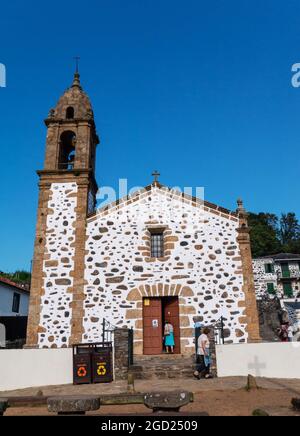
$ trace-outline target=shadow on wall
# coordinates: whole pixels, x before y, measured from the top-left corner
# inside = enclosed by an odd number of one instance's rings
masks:
[[[259,360],[259,358],[256,354],[256,356],[254,356],[254,360],[253,362],[249,362],[248,366],[249,372],[249,374],[253,375],[256,377],[261,377],[262,375],[261,371],[267,368],[267,365]]]

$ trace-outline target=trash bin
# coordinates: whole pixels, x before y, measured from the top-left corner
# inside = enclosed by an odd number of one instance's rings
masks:
[[[73,345],[73,381],[74,385],[82,384],[101,383],[109,383],[113,381],[113,372],[112,349],[112,343],[96,343],[92,344],[79,344]]]
[[[88,384],[92,383],[92,379],[91,356],[91,347],[88,345],[81,344],[73,346],[73,384],[75,385],[84,384]]]
[[[111,342],[106,344],[97,345],[93,348],[92,357],[92,377],[93,383],[109,383],[113,381],[113,373],[112,350],[112,346]]]

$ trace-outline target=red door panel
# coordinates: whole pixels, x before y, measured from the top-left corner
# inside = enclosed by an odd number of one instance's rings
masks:
[[[160,298],[151,298],[143,300],[143,328],[144,350],[144,354],[149,355],[154,355],[162,353],[162,342],[163,338],[162,333],[162,302]]]
[[[166,320],[170,322],[173,326],[174,330],[174,334],[175,344],[174,353],[179,354],[180,354],[181,350],[180,349],[180,330],[179,309],[179,301],[177,297],[172,298],[171,296],[170,298],[166,298],[164,302],[164,320]]]

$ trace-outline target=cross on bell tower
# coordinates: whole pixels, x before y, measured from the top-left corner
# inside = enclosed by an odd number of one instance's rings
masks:
[[[76,63],[76,67],[75,72],[78,73],[79,73],[79,64],[80,58],[79,56],[75,56],[74,59]]]

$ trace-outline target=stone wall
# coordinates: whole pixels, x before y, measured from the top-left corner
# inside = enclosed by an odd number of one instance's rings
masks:
[[[193,317],[198,316],[206,326],[214,324],[222,315],[225,319],[225,326],[230,332],[227,342],[246,342],[248,337],[246,329],[244,282],[239,245],[237,241],[239,221],[236,215],[217,210],[193,201],[183,201],[180,196],[171,194],[167,188],[152,186],[151,191],[144,191],[108,209],[101,210],[93,217],[88,219],[87,226],[84,316],[84,330],[83,341],[95,342],[100,339],[100,324],[103,318],[115,325],[135,329],[135,354],[143,354],[142,298],[149,296],[178,296],[180,309],[181,350],[184,354],[194,352],[193,337]],[[167,238],[166,257],[159,259],[152,259],[149,255],[149,239],[146,234],[149,227],[166,227],[165,237]]]
[[[45,253],[43,267],[43,287],[44,291],[41,300],[40,326],[39,329],[39,347],[68,347],[71,331],[72,307],[71,309],[75,249],[74,250],[77,196],[77,183],[52,183],[50,191],[50,197],[48,203],[47,230],[46,232]]]
[[[214,326],[211,326],[210,329],[209,339],[210,343],[210,349],[211,361],[211,365],[210,369],[213,376],[216,377],[217,377],[217,368],[216,349],[216,339],[215,341],[216,335],[215,337],[216,333]]]
[[[278,330],[281,326],[282,314],[283,311],[279,299],[260,298],[258,302],[259,319],[261,336],[263,341],[272,342],[279,341]]]
[[[114,351],[115,359],[114,357],[115,375],[115,380],[126,380],[127,378],[129,366],[129,336],[130,330],[125,328],[126,329],[115,329],[114,334]]]
[[[254,277],[256,296],[258,299],[264,296],[267,292],[267,283],[274,283],[275,289],[277,286],[277,276],[276,272],[272,273],[265,273],[265,264],[270,264],[274,265],[273,258],[268,259],[254,259],[253,261]]]

